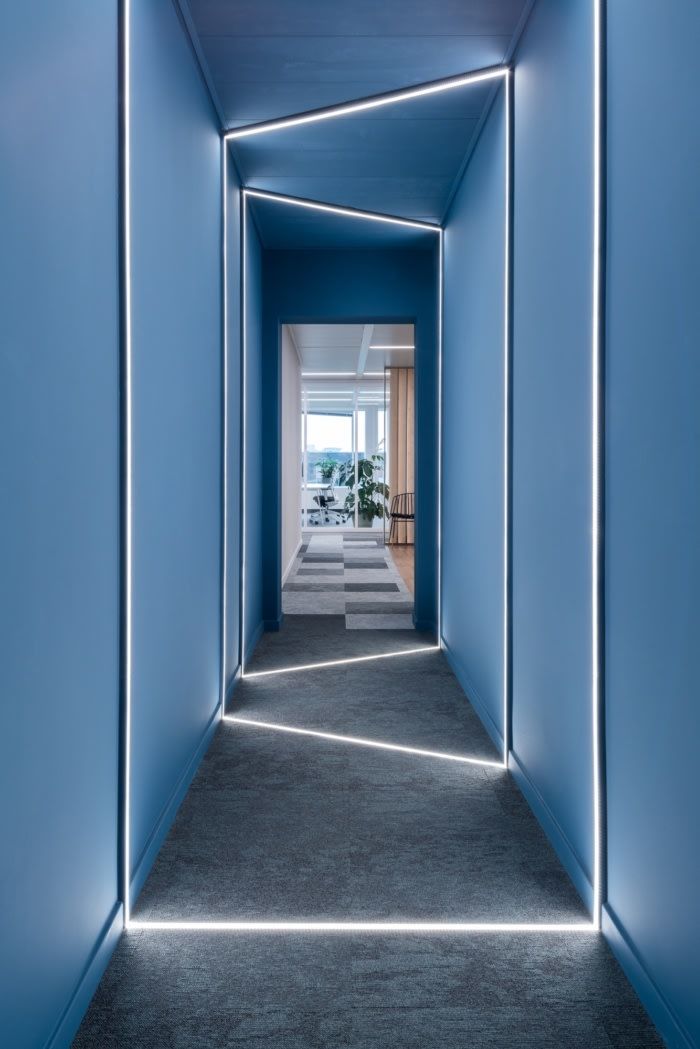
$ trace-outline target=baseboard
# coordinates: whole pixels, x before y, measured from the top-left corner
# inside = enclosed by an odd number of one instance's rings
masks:
[[[45,1045],[45,1049],[69,1049],[72,1042],[121,935],[123,927],[123,908],[121,903],[117,902],[99,935],[76,987],[57,1025]]]
[[[262,619],[255,629],[248,644],[245,654],[245,665],[249,664],[256,648],[263,634],[265,627],[265,623]]]
[[[590,911],[593,905],[593,887],[578,855],[549,807],[515,753],[511,752],[509,759],[509,768],[518,787],[525,798],[570,877],[583,902]]]
[[[611,949],[661,1036],[669,1049],[697,1049],[693,1042],[664,996],[651,977],[639,956],[629,936],[609,904],[603,905],[602,932]]]
[[[263,622],[264,632],[279,632],[281,629],[284,617],[283,613],[273,619],[265,619]]]
[[[300,538],[296,547],[282,576],[281,585],[283,587],[287,580],[297,558],[302,545],[302,539]]]
[[[465,667],[461,661],[443,638],[441,647],[451,668],[470,703],[474,708],[481,721],[499,753],[503,753],[503,739],[501,731],[493,719],[484,701],[470,679]]]
[[[190,785],[192,780],[218,726],[220,717],[220,709],[218,703],[208,722],[197,746],[192,756],[180,777],[169,799],[163,809],[135,866],[130,885],[132,906],[136,901],[166,836],[170,829],[180,805]]]

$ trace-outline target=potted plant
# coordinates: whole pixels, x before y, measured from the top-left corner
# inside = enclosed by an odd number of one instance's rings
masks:
[[[322,480],[331,485],[335,473],[338,466],[337,462],[333,459],[326,457],[317,462],[316,467],[320,474]]]
[[[355,465],[352,459],[341,465],[338,474],[338,485],[349,488],[345,501],[345,511],[354,515],[356,500],[358,511],[358,526],[363,527],[371,527],[374,519],[387,516],[386,501],[389,496],[389,488],[385,483],[376,479],[375,474],[383,469],[384,458],[382,454],[376,454],[366,458],[359,458],[357,462],[357,483],[355,483]]]

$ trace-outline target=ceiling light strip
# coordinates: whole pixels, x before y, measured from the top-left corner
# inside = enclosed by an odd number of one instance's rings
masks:
[[[359,113],[418,98],[442,93],[478,83],[497,79],[506,75],[510,66],[490,67],[461,74],[457,76],[424,83],[413,87],[366,97],[338,105],[321,108],[283,118],[265,121],[225,131],[223,137],[227,140],[235,140]]]
[[[412,228],[433,233],[439,233],[440,229],[439,225],[418,220],[411,220],[381,213],[366,211],[359,209],[328,204],[304,198],[290,196],[252,188],[246,188],[242,191],[246,197],[253,197],[322,212]]]

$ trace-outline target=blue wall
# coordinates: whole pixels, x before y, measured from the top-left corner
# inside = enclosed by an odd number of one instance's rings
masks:
[[[191,47],[171,0],[150,0],[134,5],[132,29],[132,173],[134,481],[134,549],[132,749],[132,848],[134,891],[138,890],[168,824],[175,803],[218,704],[220,660],[221,434],[221,212],[220,145],[215,115],[192,54]]]
[[[495,740],[502,741],[503,728],[504,601],[503,596],[504,416],[505,106],[501,87],[448,215],[444,239],[445,261],[443,375],[443,537],[442,628],[447,654],[464,688]]]
[[[117,217],[117,4],[72,0],[59,4],[48,1],[5,6],[0,37],[0,185],[2,244],[0,255],[0,489],[2,554],[0,792],[2,815],[0,878],[3,918],[0,936],[0,1041],[16,1049],[45,1045],[56,1031],[55,1046],[68,1043],[119,932],[117,844],[119,748],[119,359]]]
[[[700,31],[700,8],[695,0],[676,0],[662,5],[646,0],[618,0],[608,5],[609,233],[607,381],[607,658],[608,896],[606,931],[669,1044],[700,1046],[700,931],[697,743],[700,736],[700,708],[698,701],[700,614],[697,595],[700,588],[700,383],[698,267],[700,136],[695,65]]]
[[[592,867],[591,610],[590,598],[591,554],[591,422],[592,110],[593,4],[588,0],[538,0],[517,54],[515,81],[513,437],[513,740],[516,774],[584,898],[590,902]]]
[[[414,321],[416,349],[416,595],[416,620],[423,629],[436,629],[437,421],[437,315],[436,256],[433,250],[366,250],[347,251],[264,251],[264,314],[265,400],[262,419],[265,428],[279,418],[279,325],[285,322],[366,322]],[[279,514],[273,506],[263,519],[266,574],[264,618],[270,624],[280,617]],[[266,472],[274,477],[278,458],[278,441],[268,433]],[[268,491],[269,497],[279,499],[279,492]]]
[[[255,223],[246,204],[246,266],[244,290],[245,298],[246,378],[245,387],[247,439],[245,443],[246,465],[245,520],[245,621],[244,650],[246,659],[250,657],[263,629],[263,562],[269,555],[263,540],[262,519],[271,511],[272,497],[270,481],[271,471],[263,456],[264,437],[271,424],[271,418],[263,413],[262,396],[263,364],[262,356],[262,250]]]

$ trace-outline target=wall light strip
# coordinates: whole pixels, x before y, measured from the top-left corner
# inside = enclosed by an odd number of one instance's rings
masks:
[[[227,249],[228,199],[228,145],[223,139],[221,143],[222,155],[222,294],[223,301],[222,320],[223,327],[222,338],[222,484],[221,609],[221,671],[220,694],[220,717],[224,716],[227,678],[227,587],[228,565],[228,272]]]
[[[240,387],[241,452],[240,461],[240,550],[239,573],[240,588],[239,627],[239,660],[242,678],[245,674],[246,610],[246,509],[247,505],[246,494],[247,472],[246,468],[247,452],[247,272],[247,196],[245,190],[241,190],[240,197],[241,229],[241,308]]]
[[[570,934],[593,933],[595,929],[592,923],[499,923],[408,921],[169,921],[135,921],[131,925],[132,929],[151,931],[218,932],[241,933],[252,932],[319,933],[424,934],[495,934],[502,933],[549,934],[553,933]]]
[[[603,452],[603,424],[602,389],[604,305],[603,214],[604,144],[603,133],[603,53],[604,45],[603,0],[593,0],[593,231],[591,379],[592,395],[591,456],[592,463],[591,484],[591,522],[592,544],[591,571],[592,713],[593,839],[593,924],[600,930],[602,917],[604,816],[603,807],[603,771],[601,749],[603,686],[603,648],[601,607],[603,596],[602,504],[601,459]]]
[[[370,345],[369,350],[414,350],[416,346],[412,345]]]
[[[123,517],[122,521],[124,570],[123,591],[124,610],[123,617],[123,660],[124,718],[122,812],[122,866],[121,887],[124,927],[128,929],[131,918],[131,761],[132,739],[133,567],[133,428],[132,380],[132,256],[131,233],[131,0],[123,0],[123,123],[122,127],[123,187],[123,358]]]
[[[224,134],[225,139],[241,139],[268,132],[272,132],[350,115],[390,105],[457,89],[468,85],[491,80],[504,76],[508,69],[508,66],[494,66],[426,83],[409,88],[367,97],[339,105],[326,107],[279,119],[266,121],[228,130]]]
[[[231,723],[251,727],[314,738],[358,746],[408,754],[453,762],[499,769],[503,769],[502,762],[464,756],[372,740],[364,738],[300,728],[257,720],[228,715],[223,719]]]
[[[513,152],[512,104],[513,79],[510,73],[504,82],[505,96],[505,164],[504,191],[505,195],[504,216],[504,307],[503,384],[503,586],[503,761],[507,768],[512,743],[511,736],[511,658],[511,541],[511,392],[512,290],[511,285],[512,263],[512,174]]]
[[[443,648],[442,618],[443,528],[443,515],[442,511],[443,497],[443,353],[444,329],[444,232],[441,227],[438,248],[438,371],[437,468],[437,635],[439,648]]]
[[[380,213],[333,205],[298,197],[289,196],[251,188],[247,188],[242,191],[246,197],[252,197],[276,202],[327,213],[363,219],[426,231],[436,234],[440,232],[441,227],[435,224],[392,216]]]
[[[435,652],[439,650],[439,645],[426,645],[401,651],[341,659],[307,664],[264,671],[258,671],[244,675],[247,680],[284,674],[369,662],[411,655]]]

